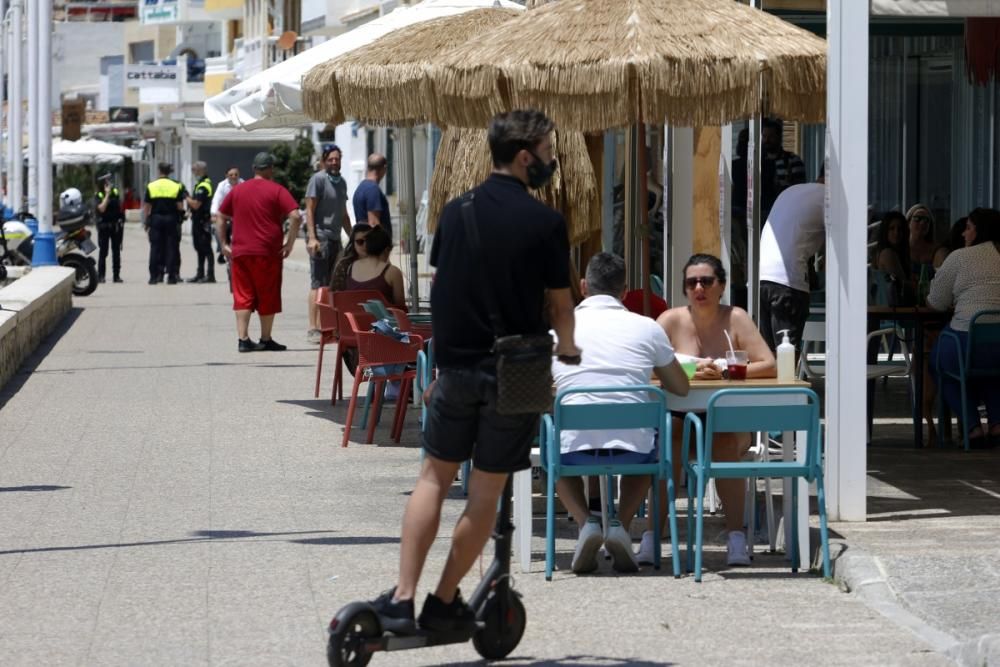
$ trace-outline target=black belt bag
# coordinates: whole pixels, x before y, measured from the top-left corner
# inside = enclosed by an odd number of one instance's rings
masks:
[[[499,415],[516,415],[546,412],[551,406],[553,381],[551,371],[553,340],[550,334],[524,335],[504,335],[504,328],[491,280],[486,272],[488,255],[483,252],[473,206],[473,193],[465,195],[461,208],[467,237],[472,250],[483,258],[479,263],[483,267],[486,287],[485,300],[488,307],[495,339],[493,349],[496,364],[497,380],[497,395],[496,410]]]

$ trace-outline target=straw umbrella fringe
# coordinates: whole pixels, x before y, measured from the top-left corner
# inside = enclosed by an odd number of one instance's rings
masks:
[[[816,121],[825,116],[825,41],[774,16],[730,0],[567,0],[543,5],[441,55],[429,69],[438,123],[479,126],[494,112],[531,105],[547,112],[560,127],[591,131],[643,122],[683,125],[712,125],[759,113],[762,101],[766,110],[789,120]]]
[[[595,177],[582,133],[574,132],[559,132],[554,142],[560,167],[548,186],[532,193],[546,204],[564,213],[571,244],[579,243],[601,228],[600,206]],[[492,163],[487,146],[486,129],[447,128],[443,131],[431,183],[428,210],[428,230],[433,233],[445,204],[481,183],[492,171]]]
[[[469,40],[519,15],[519,10],[497,8],[484,8],[418,23],[395,31],[378,39],[367,48],[355,50],[313,68],[303,79],[303,102],[306,113],[312,117],[337,124],[350,117],[371,125],[408,125],[427,122],[431,116],[428,102],[432,95],[424,68],[441,52]]]

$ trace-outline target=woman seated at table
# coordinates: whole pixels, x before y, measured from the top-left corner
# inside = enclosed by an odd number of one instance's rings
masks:
[[[930,208],[923,204],[918,203],[914,205],[907,211],[909,255],[910,261],[910,272],[916,281],[919,277],[922,270],[926,271],[929,280],[933,275],[935,256],[938,250],[938,244],[934,241],[935,220]]]
[[[959,339],[963,349],[957,351],[952,338],[944,336],[940,337],[932,352],[932,370],[936,371],[938,362],[948,372],[958,373],[960,354],[964,356],[968,342],[970,321],[975,313],[985,310],[1000,310],[1000,211],[978,207],[969,214],[967,223],[975,232],[966,235],[966,241],[972,245],[954,251],[945,260],[931,284],[928,305],[939,310],[954,309],[954,314],[945,330],[953,332]],[[988,433],[991,440],[1000,442],[1000,388],[994,379],[987,378],[966,380],[968,413],[962,414],[960,384],[954,381],[937,378],[940,389],[951,410],[961,418],[970,440],[970,446],[983,447],[986,442],[986,435],[980,423],[978,407],[983,402],[987,408]],[[994,346],[977,346],[975,360],[977,366],[1000,367],[1000,349]]]
[[[898,291],[909,284],[911,276],[910,269],[909,244],[906,219],[899,211],[890,211],[884,215],[879,227],[877,243],[872,260],[873,267],[884,272],[895,284]]]
[[[363,246],[365,238],[372,228],[368,223],[357,223],[352,228],[348,243],[343,252],[341,258],[335,266],[331,276],[330,289],[334,291],[346,290],[347,279],[352,265],[360,256],[357,250],[358,246]]]
[[[351,265],[346,277],[346,289],[350,291],[368,289],[378,291],[384,296],[388,304],[400,308],[405,308],[405,292],[403,275],[399,268],[392,265],[388,257],[392,248],[390,235],[381,227],[373,227],[363,238],[359,234],[354,243],[358,257]]]
[[[719,258],[708,254],[696,254],[690,258],[683,270],[683,290],[689,302],[689,306],[672,308],[661,315],[657,320],[665,330],[675,352],[699,358],[693,380],[723,380],[723,372],[717,360],[723,359],[730,348],[725,332],[729,333],[734,349],[747,351],[748,357],[746,378],[776,378],[776,360],[747,312],[740,308],[721,304],[726,284],[726,273]],[[719,480],[716,484],[725,512],[725,524],[728,531],[727,546],[727,565],[750,565],[745,535],[742,531],[744,523],[745,480]],[[722,433],[714,435],[712,451],[714,461],[739,461],[748,450],[751,438],[749,433]],[[675,479],[679,480],[682,432],[682,421],[675,416],[673,420]]]

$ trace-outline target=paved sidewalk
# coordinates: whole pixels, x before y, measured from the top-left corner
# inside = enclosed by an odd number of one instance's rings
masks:
[[[140,233],[131,229],[125,245],[125,285],[102,284],[93,296],[78,300],[71,318],[0,394],[0,662],[7,665],[324,665],[325,627],[333,612],[348,601],[372,596],[392,584],[398,556],[399,520],[417,469],[415,421],[411,414],[401,447],[388,441],[388,418],[378,430],[375,445],[339,446],[346,406],[311,396],[316,348],[304,344],[307,272],[285,272],[285,312],[276,319],[275,339],[289,345],[289,352],[238,354],[227,285],[145,285],[146,246]],[[938,665],[951,663],[909,630],[814,575],[790,575],[779,555],[760,555],[752,568],[725,569],[718,545],[707,554],[704,584],[647,570],[637,576],[576,577],[566,571],[573,541],[558,541],[560,572],[547,584],[540,571],[515,577],[528,611],[528,630],[510,665],[712,665]],[[377,656],[372,665],[478,664],[470,645]],[[448,531],[463,507],[457,489],[445,507],[442,534],[431,551],[425,588],[439,571],[449,546]],[[183,275],[191,275],[195,257],[185,242]],[[542,551],[542,525],[535,520],[535,550]],[[476,567],[464,587],[470,590],[479,573]]]

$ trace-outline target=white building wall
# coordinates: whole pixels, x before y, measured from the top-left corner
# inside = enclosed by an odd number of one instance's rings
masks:
[[[74,22],[56,22],[53,38],[53,64],[52,71],[54,88],[61,93],[76,89],[85,88],[94,93],[99,91],[100,61],[103,56],[123,55],[125,47],[125,23],[105,22]],[[59,99],[57,95],[53,103],[58,103]]]

